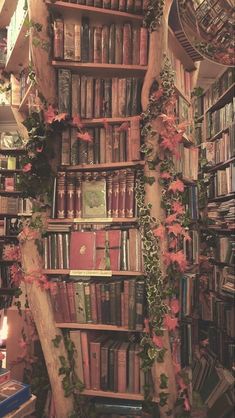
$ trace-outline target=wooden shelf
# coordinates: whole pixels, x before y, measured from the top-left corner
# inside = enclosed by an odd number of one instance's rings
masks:
[[[142,272],[126,271],[122,271],[102,270],[81,270],[61,269],[44,269],[42,274],[53,275],[64,275],[89,276],[105,277],[120,276],[142,276],[145,274]]]
[[[207,109],[204,113],[211,112],[220,108],[224,106],[231,98],[232,101],[234,93],[235,83],[233,83],[218,99],[215,103],[208,108]]]
[[[28,100],[29,96],[33,91],[33,87],[32,82],[27,89],[25,94],[20,104],[18,109],[20,113],[21,112],[25,112],[28,111]]]
[[[85,16],[100,17],[104,19],[109,19],[110,23],[113,21],[127,20],[132,21],[136,23],[142,24],[143,20],[143,16],[136,14],[129,13],[116,10],[101,8],[90,6],[75,4],[70,3],[66,3],[62,1],[58,1],[55,3],[51,3],[50,1],[46,0],[47,7],[69,14],[73,13],[73,17],[76,12],[80,12],[82,16],[85,15]]]
[[[132,162],[118,162],[112,163],[92,164],[75,165],[71,166],[63,166],[64,171],[77,171],[104,170],[112,170],[128,168],[142,166],[146,163],[142,160],[140,161]]]
[[[87,75],[97,75],[99,76],[109,74],[120,74],[118,75],[124,74],[132,76],[132,77],[137,76],[144,76],[148,66],[132,65],[117,64],[99,63],[88,63],[69,61],[57,61],[53,60],[51,65],[55,68],[63,68],[67,69],[81,72],[85,70]]]
[[[3,195],[16,196],[22,195],[22,192],[20,191],[12,191],[0,190],[0,195]]]
[[[135,223],[139,220],[138,219],[133,217],[134,218],[81,218],[67,219],[69,218],[61,219],[48,219],[48,223],[51,224],[63,224],[63,223],[67,224],[80,223],[78,224],[91,223],[117,223]]]
[[[229,200],[233,198],[235,198],[235,192],[233,192],[226,195],[223,195],[212,198],[210,198],[209,197],[208,202],[220,201],[224,201]]]
[[[105,397],[119,399],[138,400],[143,400],[144,398],[144,396],[140,394],[129,393],[127,392],[123,393],[117,392],[111,392],[98,390],[86,389],[82,391],[82,395],[92,396],[95,397],[95,396],[100,397]]]
[[[209,173],[216,171],[220,169],[222,169],[227,166],[231,163],[235,161],[235,157],[233,157],[228,160],[224,162],[219,163],[213,166],[208,168],[207,170],[206,168],[206,172]]]
[[[28,14],[27,12],[23,21],[22,21],[16,41],[13,47],[6,63],[5,70],[5,71],[10,72],[18,72],[22,69],[22,65],[27,63],[29,59],[29,37],[26,36],[28,29],[26,23],[26,22],[28,18]]]
[[[24,171],[21,169],[0,169],[0,174],[12,174],[17,173],[21,173]]]
[[[132,330],[125,328],[121,326],[109,325],[105,324],[89,323],[56,323],[56,326],[59,328],[81,329],[94,330],[107,331],[126,332],[132,332],[130,333],[137,332],[141,332],[143,331]]]
[[[130,117],[124,117],[106,118],[99,118],[85,119],[81,119],[81,121],[82,125],[87,126],[92,126],[108,124],[121,124],[125,122],[130,122],[131,120],[132,119],[136,117],[137,116],[134,116]]]
[[[8,154],[10,155],[15,154],[25,154],[26,152],[27,151],[23,148],[14,148],[10,149],[0,149],[0,154],[5,154],[3,155]]]

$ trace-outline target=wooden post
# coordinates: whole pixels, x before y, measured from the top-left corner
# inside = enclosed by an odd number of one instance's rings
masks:
[[[62,337],[62,332],[55,325],[52,307],[49,295],[47,290],[42,290],[37,284],[36,279],[31,283],[26,283],[26,288],[29,304],[36,326],[44,355],[49,377],[56,410],[56,418],[68,418],[73,410],[73,400],[72,396],[68,397],[64,397],[64,392],[62,384],[63,375],[59,377],[59,368],[62,367],[58,356],[63,356],[67,361],[67,352],[65,348],[63,338],[62,338],[58,348],[57,349],[51,341],[58,335]],[[42,272],[42,260],[39,254],[35,241],[35,237],[29,237],[26,239],[22,239],[23,235],[22,232],[19,237],[22,255],[22,265],[25,275],[31,275],[35,277]],[[39,233],[37,238],[40,239]]]
[[[159,29],[150,34],[149,59],[148,67],[143,86],[141,99],[143,111],[146,111],[149,101],[149,95],[150,89],[154,80],[160,81],[160,73],[162,66],[165,52],[167,54],[168,42],[168,20],[170,9],[172,4],[172,0],[166,0],[164,8],[162,20]],[[168,409],[173,411],[172,416],[174,416],[174,407],[177,395],[175,376],[172,360],[170,344],[168,331],[165,331],[163,338],[164,346],[167,350],[164,359],[164,363],[155,362],[152,371],[154,386],[154,400],[159,402],[159,392],[165,392],[169,394],[167,405],[159,408],[161,418],[166,418]],[[159,220],[164,220],[164,213],[161,207],[161,187],[158,182],[159,176],[159,170],[158,166],[155,170],[149,170],[147,163],[145,166],[145,175],[156,178],[154,184],[150,185],[146,184],[146,203],[149,202],[153,205],[151,211],[152,216]],[[160,156],[160,152],[158,144],[158,133],[153,137],[147,137],[145,141],[152,146],[152,155],[150,159]],[[168,389],[159,389],[160,381],[160,375],[163,373],[169,377],[168,384]],[[152,122],[154,130],[158,131],[157,121],[156,120]],[[164,249],[162,244],[161,251]]]

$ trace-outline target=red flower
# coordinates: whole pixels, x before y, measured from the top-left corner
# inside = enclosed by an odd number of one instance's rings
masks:
[[[56,121],[61,122],[61,121],[66,119],[67,115],[67,113],[61,113],[59,114],[54,117],[54,121]]]
[[[172,214],[168,216],[168,218],[167,216],[165,220],[166,224],[170,224],[176,221],[177,219],[177,214]]]
[[[185,213],[185,209],[183,205],[178,201],[173,201],[172,205],[172,209],[176,214],[180,215]]]
[[[170,307],[173,314],[177,314],[179,311],[179,300],[175,298],[173,299],[171,299],[170,303]]]
[[[161,172],[160,174],[160,178],[165,179],[166,179],[166,180],[171,178],[171,177],[170,173],[166,172]]]
[[[159,238],[162,239],[164,238],[165,231],[165,227],[163,225],[159,225],[158,227],[153,230],[154,235]]]
[[[161,336],[156,336],[154,333],[153,339],[152,337],[153,342],[157,347],[162,348],[163,348],[164,344],[163,345],[163,340]]]
[[[173,192],[174,193],[179,192],[183,192],[184,190],[184,184],[181,180],[177,179],[178,180],[173,181],[170,185],[168,190]]]
[[[184,231],[184,227],[183,229],[182,227],[179,223],[175,223],[172,225],[167,226],[168,230],[169,233],[173,233],[176,236],[183,233],[181,232]]]
[[[184,254],[182,250],[181,250],[177,252],[166,252],[164,255],[164,259],[166,266],[168,266],[172,263],[176,263],[177,264],[180,271],[183,272],[185,269],[187,265],[187,262]]]
[[[164,320],[164,326],[167,327],[167,328],[170,332],[171,330],[174,331],[178,325],[178,318],[171,317],[169,314],[166,314]]]
[[[92,142],[93,138],[91,136],[88,132],[83,133],[79,133],[78,131],[77,136],[77,138],[85,142]]]
[[[31,163],[26,163],[28,164],[25,164],[23,168],[23,172],[26,172],[24,173],[31,171],[32,165]]]

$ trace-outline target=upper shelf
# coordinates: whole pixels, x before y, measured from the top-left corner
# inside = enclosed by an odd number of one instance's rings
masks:
[[[27,13],[19,29],[18,36],[17,35],[16,41],[13,47],[6,63],[5,70],[8,72],[12,72],[16,73],[20,71],[21,70],[23,65],[24,65],[28,62],[29,56],[29,38],[27,35],[27,31],[28,31],[27,27],[26,22],[28,18],[28,13]]]
[[[133,65],[116,64],[100,63],[93,63],[69,61],[57,61],[53,60],[51,65],[55,68],[64,68],[77,71],[81,71],[85,70],[87,75],[96,75],[96,74],[100,75],[102,70],[102,74],[113,74],[111,73],[117,74],[117,70],[119,74],[124,73],[131,76],[143,76],[147,70],[147,66]]]
[[[218,99],[217,101],[208,108],[206,109],[205,113],[210,112],[217,110],[222,107],[228,103],[228,101],[233,100],[235,85],[235,83],[233,83]]]

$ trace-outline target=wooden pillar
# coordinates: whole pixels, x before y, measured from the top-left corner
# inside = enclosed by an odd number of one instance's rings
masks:
[[[150,89],[154,80],[160,80],[160,73],[163,64],[164,54],[167,53],[168,45],[168,20],[170,9],[172,4],[172,0],[166,0],[164,8],[162,20],[158,30],[151,33],[150,38],[148,69],[144,81],[141,98],[143,111],[147,109],[149,101],[149,95]],[[160,363],[156,361],[152,369],[152,372],[154,384],[154,401],[159,401],[159,392],[164,392],[169,393],[168,401],[166,406],[160,408],[160,414],[161,418],[167,418],[167,411],[174,410],[175,403],[177,395],[175,376],[172,360],[170,344],[168,331],[165,331],[163,338],[164,346],[167,350],[164,358],[164,362]],[[159,220],[164,220],[164,213],[161,207],[161,187],[158,182],[159,176],[159,170],[158,165],[155,170],[149,170],[147,162],[145,168],[145,176],[150,176],[155,178],[155,181],[152,185],[146,184],[145,195],[146,199],[146,203],[150,202],[152,204],[151,215]],[[145,141],[152,146],[152,154],[149,159],[154,159],[160,152],[158,144],[158,133],[153,137],[147,137]],[[160,389],[160,376],[162,373],[166,374],[169,379],[167,389]],[[154,130],[158,131],[157,121],[153,120],[152,125]],[[161,244],[161,251],[164,250],[162,242]],[[173,412],[171,416],[174,416],[174,411]],[[164,272],[164,268],[162,264],[162,268]]]

